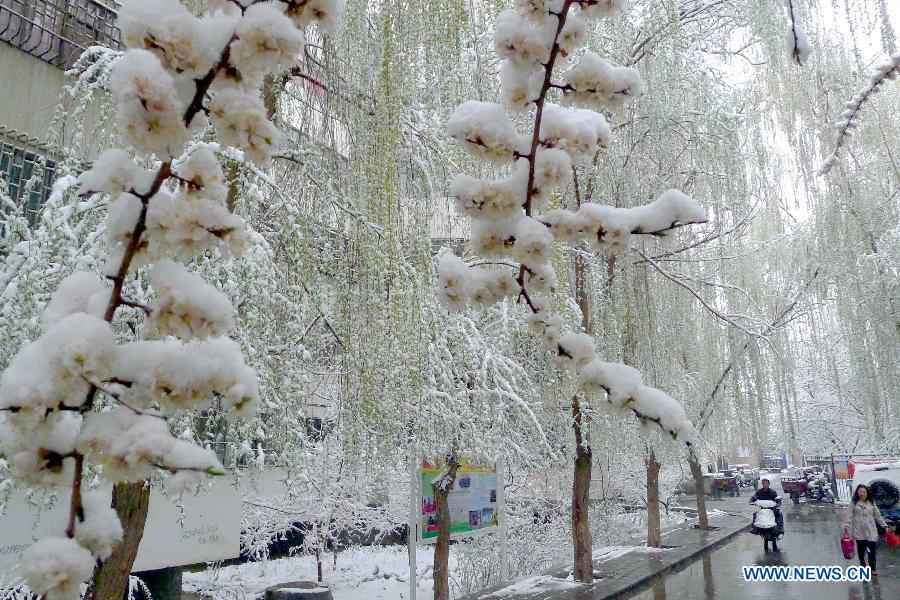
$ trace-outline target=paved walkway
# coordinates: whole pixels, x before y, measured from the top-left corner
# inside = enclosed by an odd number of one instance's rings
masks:
[[[707,507],[709,511],[718,510],[718,515],[711,518],[710,525],[718,528],[713,531],[700,531],[687,524],[673,527],[664,532],[662,543],[671,548],[650,551],[642,547],[607,560],[602,556],[595,556],[595,576],[600,577],[593,585],[588,586],[566,583],[571,573],[568,569],[555,570],[543,576],[527,578],[508,585],[492,588],[467,597],[463,600],[491,600],[500,598],[522,600],[595,600],[615,598],[634,591],[640,585],[649,581],[655,575],[669,572],[679,567],[683,567],[707,549],[721,545],[749,526],[752,509],[748,503],[751,492],[735,498],[727,497],[721,500],[708,500]],[[685,497],[680,504],[686,506],[694,506],[692,497]],[[635,544],[642,544],[641,540],[634,540]]]
[[[590,586],[570,582],[568,570],[560,570],[469,596],[464,600],[682,600],[785,600],[799,598],[815,600],[900,600],[900,551],[880,546],[878,566],[880,576],[870,583],[803,583],[799,582],[753,583],[743,581],[742,566],[768,566],[847,566],[857,564],[842,557],[838,542],[841,508],[830,505],[801,504],[784,506],[786,533],[779,553],[764,553],[760,538],[747,532],[752,509],[748,504],[750,494],[745,492],[741,497],[708,501],[708,509],[720,511],[710,524],[720,527],[716,531],[702,532],[688,526],[674,527],[663,536],[663,543],[674,548],[657,551],[637,549],[604,561],[602,557],[596,557],[596,574],[602,578]],[[683,504],[688,505],[692,499],[684,498]]]
[[[851,561],[845,560],[840,551],[838,540],[841,509],[826,505],[804,504],[795,506],[788,504],[785,508],[785,536],[780,544],[781,553],[763,553],[761,539],[748,533],[742,533],[726,544],[695,561],[679,572],[653,579],[648,589],[624,597],[633,600],[679,600],[683,598],[694,600],[786,600],[796,598],[815,600],[900,600],[900,550],[891,550],[880,544],[878,551],[878,568],[880,576],[869,583],[830,582],[824,583],[790,582],[768,583],[750,583],[743,580],[741,566],[805,565],[846,566],[857,564],[855,559]],[[586,596],[595,600],[599,597]]]

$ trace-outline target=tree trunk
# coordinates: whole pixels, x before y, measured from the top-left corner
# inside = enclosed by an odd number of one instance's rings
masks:
[[[584,423],[579,399],[576,394],[572,400],[573,427],[575,440],[575,452],[572,499],[572,526],[574,565],[573,577],[577,581],[585,583],[593,582],[592,534],[590,528],[589,509],[590,489],[592,474],[592,451],[584,435]],[[586,334],[592,334],[592,324],[587,263],[583,256],[579,254],[575,256],[575,293],[577,302],[582,314],[582,326]],[[573,170],[576,187],[577,206],[582,204],[577,184],[578,180],[577,173]]]
[[[694,482],[698,513],[698,525],[700,529],[709,529],[709,524],[706,506],[704,479],[701,466],[697,457],[691,449],[689,456],[689,463]]]
[[[434,580],[434,600],[449,600],[450,596],[449,583],[449,566],[451,515],[450,514],[448,497],[453,488],[459,466],[458,458],[453,451],[448,458],[447,468],[445,474],[431,485],[436,506],[438,525],[438,535],[435,547],[433,568]]]
[[[95,569],[92,596],[89,592],[88,598],[95,600],[122,600],[126,597],[129,587],[129,579],[143,534],[149,505],[150,489],[148,482],[116,483],[112,498],[112,505],[120,519],[124,534],[122,542],[116,547],[112,555],[99,567]]]
[[[589,503],[592,466],[592,450],[585,442],[583,437],[581,408],[577,396],[573,400],[573,425],[576,444],[574,467],[572,501],[572,529],[574,552],[574,580],[588,584],[593,581],[592,538],[588,511]]]
[[[661,535],[659,501],[659,479],[660,463],[657,462],[654,451],[650,449],[646,460],[647,480],[647,547],[661,547]]]

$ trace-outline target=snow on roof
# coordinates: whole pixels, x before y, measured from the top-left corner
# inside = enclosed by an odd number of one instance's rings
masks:
[[[855,472],[872,471],[878,471],[892,469],[900,469],[900,462],[892,462],[888,463],[860,464],[855,465]]]

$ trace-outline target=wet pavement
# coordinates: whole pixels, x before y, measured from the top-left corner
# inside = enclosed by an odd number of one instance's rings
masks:
[[[842,506],[809,504],[792,505],[789,501],[784,507],[786,531],[778,553],[764,553],[761,539],[747,532],[752,511],[748,501],[753,491],[743,490],[740,496],[707,501],[707,507],[717,515],[710,519],[715,531],[700,531],[685,524],[664,532],[663,544],[670,548],[661,551],[638,548],[605,560],[596,556],[594,585],[575,584],[570,578],[571,568],[554,570],[543,575],[523,579],[467,596],[462,600],[600,600],[624,599],[637,600],[794,600],[900,600],[900,550],[891,550],[881,544],[878,553],[879,576],[869,583],[828,582],[804,583],[797,582],[753,583],[743,581],[742,566],[856,566],[856,559],[845,560],[840,552],[839,539]],[[683,506],[693,506],[695,498],[687,495],[678,502]],[[775,481],[772,487],[781,492],[779,483]]]
[[[840,509],[829,505],[803,504],[796,506],[788,504],[785,508],[785,535],[780,544],[781,553],[763,553],[762,539],[749,533],[741,533],[722,546],[704,555],[681,570],[656,579],[643,591],[620,597],[635,600],[721,599],[726,600],[787,600],[797,598],[814,600],[900,600],[900,549],[892,550],[881,544],[878,550],[878,568],[880,575],[870,583],[800,583],[796,582],[752,583],[743,580],[741,567],[755,565],[836,565],[844,567],[857,564],[855,558],[851,561],[844,559],[839,549]]]

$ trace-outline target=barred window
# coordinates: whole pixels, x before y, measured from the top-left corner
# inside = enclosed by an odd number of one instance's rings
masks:
[[[0,139],[0,184],[5,183],[8,194],[16,205],[25,207],[27,216],[32,223],[36,222],[40,209],[49,197],[56,174],[56,162],[28,147],[19,145]]]
[[[116,25],[115,5],[111,0],[104,2],[97,0],[0,0],[0,40],[45,61],[63,68],[71,67],[85,48],[92,45],[100,45],[119,49],[119,31]]]

